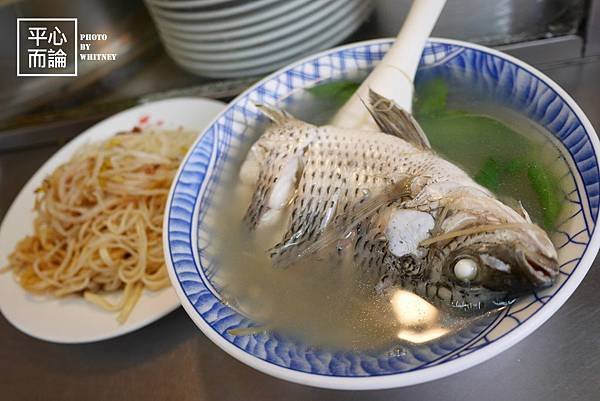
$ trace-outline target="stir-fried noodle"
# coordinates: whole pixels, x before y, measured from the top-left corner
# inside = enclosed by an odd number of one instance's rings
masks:
[[[9,266],[24,289],[37,293],[49,293],[59,297],[69,294],[83,294],[85,299],[107,310],[117,312],[119,322],[125,322],[145,288],[155,291],[168,286],[169,281],[163,257],[162,242],[162,222],[165,204],[171,182],[181,160],[194,139],[194,135],[188,132],[176,131],[144,132],[122,133],[102,143],[84,146],[69,162],[60,166],[47,178],[36,192],[34,233],[20,241],[9,258]],[[105,298],[106,293],[122,290],[120,301],[113,303]]]

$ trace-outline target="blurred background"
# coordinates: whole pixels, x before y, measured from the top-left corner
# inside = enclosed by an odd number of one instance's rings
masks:
[[[0,167],[10,168],[13,158],[23,164],[23,177],[0,175],[2,188],[13,188],[0,199],[0,217],[24,179],[56,148],[95,122],[118,111],[146,101],[176,96],[204,96],[227,101],[268,73],[305,55],[344,43],[375,38],[395,36],[409,8],[410,0],[130,0],[52,0],[0,0]],[[435,36],[466,40],[500,48],[541,68],[593,63],[600,54],[600,0],[449,0],[434,32]],[[93,43],[95,53],[117,53],[116,61],[80,61],[78,77],[17,77],[15,72],[16,48],[16,20],[20,17],[78,17],[79,33],[106,33],[109,40]],[[37,155],[24,165],[23,156],[29,152]]]

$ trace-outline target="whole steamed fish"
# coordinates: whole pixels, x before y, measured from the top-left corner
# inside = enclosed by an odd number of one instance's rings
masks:
[[[243,222],[253,231],[276,224],[283,225],[285,233],[269,251],[275,266],[290,266],[301,258],[313,257],[326,258],[335,264],[349,259],[364,273],[378,275],[377,291],[398,286],[438,303],[460,308],[475,305],[482,307],[501,303],[528,289],[551,285],[558,272],[557,253],[546,233],[532,222],[524,209],[515,210],[499,201],[491,192],[476,183],[462,170],[433,152],[426,137],[413,118],[390,101],[371,92],[370,112],[383,132],[360,131],[329,126],[318,127],[301,121],[283,112],[262,106],[262,111],[274,122],[252,147],[240,171],[241,183],[254,186],[254,193]]]

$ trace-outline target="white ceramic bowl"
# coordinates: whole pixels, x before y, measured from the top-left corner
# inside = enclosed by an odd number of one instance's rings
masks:
[[[338,8],[340,3],[347,0],[315,0],[306,4],[301,3],[308,0],[300,0],[301,7],[289,10],[278,16],[255,24],[250,23],[246,20],[228,20],[226,28],[221,25],[209,26],[205,23],[201,24],[184,24],[170,23],[163,21],[159,27],[164,31],[176,38],[185,40],[222,43],[236,43],[245,39],[257,36],[270,35],[285,27],[299,23],[315,15],[322,19],[321,10],[332,4]],[[220,24],[226,24],[222,20]],[[289,4],[296,5],[293,2]],[[243,23],[240,27],[240,22]]]
[[[154,15],[155,7],[148,7],[158,25],[189,32],[209,32],[222,31],[244,27],[254,26],[259,23],[262,24],[270,25],[279,18],[283,18],[287,14],[293,14],[297,12],[299,8],[305,5],[311,0],[287,0],[276,6],[254,12],[247,15],[237,16],[201,21],[201,23],[193,19],[165,18],[162,14]]]
[[[222,63],[224,69],[255,67],[260,65],[269,66],[272,60],[287,59],[292,56],[302,53],[334,38],[339,41],[358,27],[370,10],[369,4],[350,4],[350,6],[343,8],[329,18],[300,32],[273,40],[266,40],[248,48],[219,52],[204,52],[197,49],[183,48],[180,41],[176,41],[163,37],[164,42],[169,45],[170,52],[190,61],[195,61],[199,65],[210,65],[210,63]]]
[[[252,130],[263,119],[255,104],[274,104],[299,89],[309,87],[322,80],[344,76],[349,73],[369,70],[382,58],[393,41],[387,39],[358,43],[334,49],[306,58],[269,76],[232,101],[195,144],[182,164],[172,187],[164,222],[164,249],[171,279],[185,309],[197,326],[216,344],[235,358],[263,372],[286,380],[314,386],[342,389],[379,389],[416,384],[452,374],[490,358],[529,335],[555,312],[571,295],[590,267],[600,247],[599,232],[596,228],[600,201],[599,141],[588,119],[567,93],[545,75],[521,61],[497,51],[468,43],[433,38],[425,48],[418,73],[441,71],[445,74],[456,74],[486,88],[490,95],[546,129],[550,134],[547,139],[557,145],[567,162],[561,184],[566,189],[565,210],[553,239],[558,249],[560,274],[556,285],[523,298],[499,313],[480,320],[455,334],[411,348],[401,355],[385,349],[378,352],[343,352],[317,348],[276,333],[265,332],[246,336],[232,336],[227,330],[252,326],[252,321],[223,304],[211,281],[215,268],[210,239],[217,221],[216,205],[212,200],[221,175],[250,143]]]
[[[164,3],[151,0],[146,0],[152,7],[154,15],[175,20],[200,22],[224,18],[228,18],[255,11],[264,7],[273,6],[277,3],[281,3],[281,0],[256,0],[243,2],[239,4],[235,3],[225,3],[216,9],[209,9],[205,8],[201,5],[192,6],[190,2],[185,8],[180,7],[175,8],[166,6]]]
[[[261,0],[254,2],[239,2],[225,3],[208,8],[199,6],[168,8],[164,5],[157,5],[156,0],[146,0],[168,54],[182,67],[195,74],[219,78],[249,76],[269,72],[306,54],[324,49],[339,43],[359,27],[370,14],[372,2],[359,0],[288,0]]]
[[[273,29],[256,35],[250,35],[240,39],[232,40],[217,40],[212,38],[207,40],[201,40],[197,38],[198,34],[188,34],[182,38],[179,34],[168,29],[161,29],[161,35],[164,42],[175,48],[191,52],[190,55],[209,62],[211,54],[224,54],[230,58],[244,58],[244,51],[251,51],[250,56],[255,56],[261,53],[270,53],[286,47],[293,46],[320,31],[328,28],[332,25],[341,23],[346,18],[352,18],[351,10],[363,8],[357,6],[358,1],[324,1],[324,7],[304,18],[299,18],[277,29]]]

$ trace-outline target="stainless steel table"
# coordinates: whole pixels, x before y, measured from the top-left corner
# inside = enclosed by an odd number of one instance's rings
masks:
[[[146,328],[120,338],[94,344],[70,346],[46,343],[31,338],[13,328],[4,318],[0,317],[0,400],[179,400],[245,400],[392,400],[495,400],[600,400],[600,259],[598,259],[583,282],[568,302],[546,323],[526,339],[502,354],[482,364],[447,378],[424,384],[395,390],[360,392],[328,391],[292,384],[272,378],[247,367],[226,354],[204,337],[181,308]],[[573,95],[587,113],[595,127],[600,127],[600,59],[590,59],[544,69],[546,72]],[[16,193],[38,166],[57,149],[56,145],[0,155],[0,218],[5,212]]]

